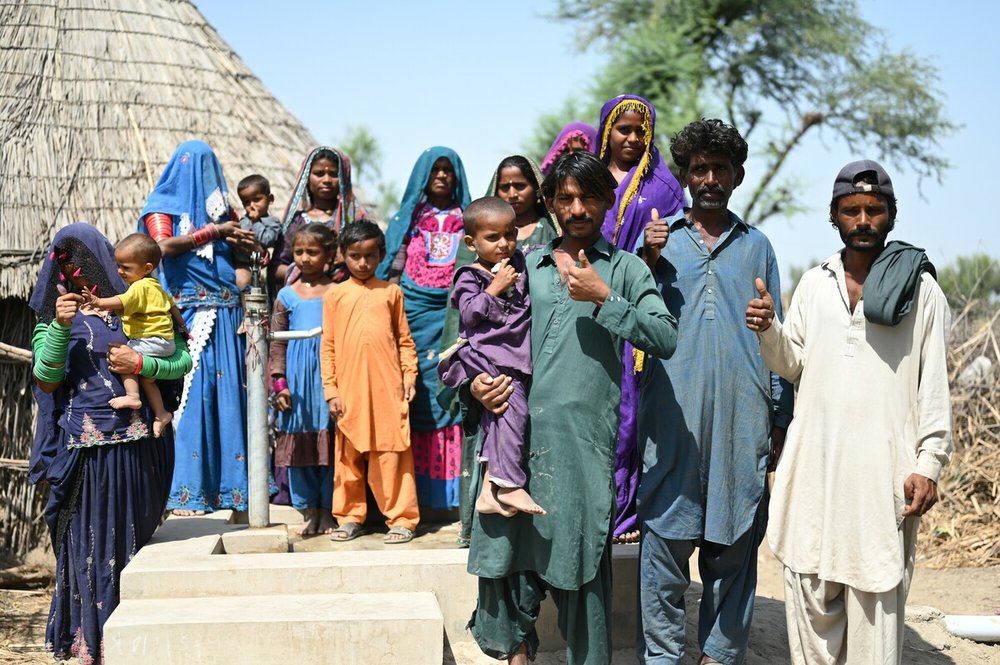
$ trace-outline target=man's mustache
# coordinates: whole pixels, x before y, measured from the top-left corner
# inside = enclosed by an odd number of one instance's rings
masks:
[[[847,234],[847,238],[862,237],[877,237],[879,234],[872,229],[855,229]]]
[[[717,185],[703,185],[697,189],[695,193],[696,197],[700,197],[704,194],[709,193],[724,194],[724,190],[721,186]]]
[[[580,216],[578,217],[570,217],[564,221],[567,223],[577,222],[581,223],[584,222],[588,222],[593,223],[593,219],[588,216]]]

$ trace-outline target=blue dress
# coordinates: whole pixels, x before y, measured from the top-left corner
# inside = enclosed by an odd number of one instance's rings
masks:
[[[275,451],[275,467],[288,467],[289,489],[292,505],[297,508],[332,507],[333,450],[334,441],[328,407],[325,399],[319,367],[319,337],[288,341],[283,354],[272,354],[272,373],[284,372],[292,398],[292,410],[278,413],[278,433]],[[307,330],[322,326],[323,298],[301,298],[289,285],[279,291],[277,300],[287,313],[287,330]],[[280,350],[280,344],[274,343],[271,349]],[[284,356],[283,367],[281,363],[280,355]]]
[[[248,487],[246,425],[247,421],[245,355],[245,339],[238,329],[243,319],[243,310],[236,284],[232,251],[224,241],[209,243],[212,253],[191,251],[162,260],[163,283],[176,301],[192,337],[189,348],[195,368],[186,377],[180,406],[175,413],[176,462],[167,508],[209,512],[223,509],[246,510]],[[174,236],[182,234],[175,216]]]
[[[160,263],[161,283],[171,293],[191,334],[189,350],[195,368],[186,376],[180,405],[174,414],[176,458],[168,508],[207,512],[222,509],[246,510],[248,485],[246,428],[247,422],[245,359],[245,340],[238,331],[244,315],[236,280],[232,249],[224,240],[216,240],[164,260]],[[149,233],[145,220],[148,214],[159,213],[170,216],[172,223],[171,236],[177,237],[237,218],[228,203],[228,191],[221,165],[208,144],[193,139],[178,146],[146,202],[138,221],[138,232]]]
[[[139,411],[111,409],[107,400],[125,394],[120,377],[109,371],[106,359],[109,343],[127,341],[117,316],[104,318],[77,313],[73,322],[63,384],[54,395],[53,423],[39,423],[39,428],[54,432],[58,444],[42,475],[50,490],[45,513],[56,557],[56,583],[46,629],[46,644],[58,660],[78,657],[81,662],[98,662],[102,651],[103,626],[118,604],[121,571],[158,527],[170,480],[174,448],[171,428],[166,428],[160,439],[152,439],[148,426],[152,416],[145,404]],[[35,388],[40,405],[45,397]]]

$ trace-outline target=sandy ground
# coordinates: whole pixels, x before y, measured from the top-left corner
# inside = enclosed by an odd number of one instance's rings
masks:
[[[1000,663],[1000,645],[984,645],[954,637],[945,630],[941,619],[944,614],[973,614],[992,615],[1000,609],[1000,568],[934,570],[918,566],[908,602],[906,640],[903,662],[907,665],[955,665]],[[52,589],[22,591],[0,590],[0,663],[33,664],[53,662],[44,651],[44,630]],[[774,665],[788,662],[782,589],[781,567],[765,544],[759,552],[759,583],[747,665]],[[458,531],[457,524],[437,524],[421,525],[416,541],[393,548],[452,547]],[[484,665],[498,663],[482,655],[472,644],[451,646],[445,662],[460,665]],[[682,664],[695,665],[697,653],[695,616],[701,587],[695,582],[689,592],[688,655]],[[315,551],[339,547],[324,537],[292,540],[295,551]],[[371,532],[352,543],[352,548],[381,549],[383,528],[371,524]],[[538,654],[536,665],[552,665],[566,662],[564,651]],[[615,652],[613,665],[633,665],[638,662],[631,649]],[[35,567],[44,567],[48,561],[39,555],[28,561]]]

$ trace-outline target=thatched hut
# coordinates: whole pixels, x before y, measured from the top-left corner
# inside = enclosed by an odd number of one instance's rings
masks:
[[[184,140],[200,137],[214,147],[231,180],[256,171],[270,178],[277,201],[285,200],[303,155],[314,141],[304,126],[268,92],[189,0],[0,0],[0,279],[0,551],[21,555],[43,540],[38,495],[25,481],[26,462],[31,443],[33,419],[28,366],[16,349],[27,349],[34,319],[26,304],[47,243],[57,228],[80,219],[95,223],[112,241],[133,231],[143,203],[175,147]]]

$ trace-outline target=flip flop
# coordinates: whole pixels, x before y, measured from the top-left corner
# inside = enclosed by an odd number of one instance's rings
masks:
[[[346,522],[332,531],[330,536],[330,540],[336,542],[344,542],[352,540],[362,535],[362,527],[358,523],[350,522]]]
[[[390,528],[384,538],[384,544],[400,544],[410,542],[414,537],[414,532],[406,527],[398,526]],[[402,536],[402,538],[392,539],[388,538],[392,535]]]

